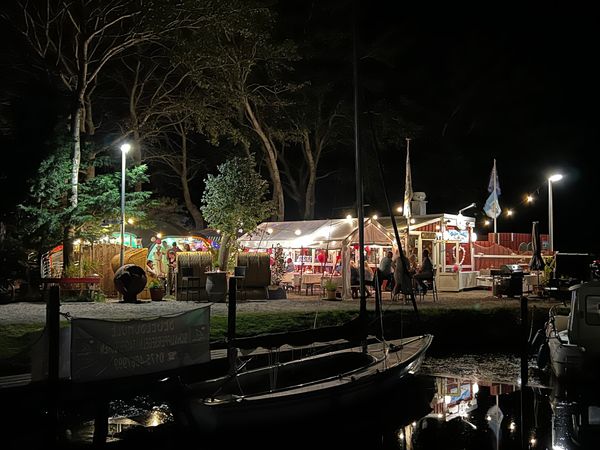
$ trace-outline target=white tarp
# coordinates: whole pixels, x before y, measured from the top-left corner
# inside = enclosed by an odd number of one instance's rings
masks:
[[[252,232],[246,233],[238,239],[238,243],[244,247],[255,250],[265,250],[280,245],[285,249],[318,248],[330,250],[342,250],[342,298],[350,298],[350,269],[349,262],[351,255],[351,247],[358,243],[358,219],[353,219],[333,219],[304,221],[266,222],[262,223]],[[396,245],[392,234],[385,229],[376,219],[367,218],[364,225],[364,242],[365,246],[375,245],[390,246]]]

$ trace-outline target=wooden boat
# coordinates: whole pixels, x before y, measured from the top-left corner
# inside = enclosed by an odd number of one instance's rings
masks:
[[[321,416],[348,408],[358,407],[389,393],[407,374],[416,373],[432,340],[431,334],[384,342],[370,341],[365,352],[362,345],[242,371],[228,376],[197,382],[188,382],[183,392],[184,420],[189,421],[195,427],[206,432],[251,428],[265,424],[274,425],[296,424],[304,419],[314,420]]]
[[[592,378],[600,372],[600,281],[594,281],[574,286],[570,288],[572,296],[569,315],[558,314],[556,306],[550,309],[549,318],[545,325],[544,330],[538,332],[538,336],[543,335],[545,340],[541,345],[534,340],[533,346],[538,348],[538,366],[543,369],[549,366],[558,379],[571,379]]]

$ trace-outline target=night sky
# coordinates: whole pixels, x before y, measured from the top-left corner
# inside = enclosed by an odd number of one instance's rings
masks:
[[[582,10],[573,15],[563,10],[535,10],[445,11],[432,9],[417,12],[391,7],[397,2],[362,2],[359,21],[361,96],[363,107],[370,102],[383,99],[393,105],[409,121],[419,127],[411,142],[413,190],[427,193],[428,213],[453,213],[475,201],[478,207],[465,213],[477,217],[477,233],[484,234],[482,207],[488,195],[487,187],[494,157],[496,157],[501,189],[500,206],[515,209],[513,218],[498,217],[499,232],[530,232],[532,220],[539,220],[543,234],[548,228],[547,176],[558,171],[566,177],[554,186],[554,247],[561,251],[600,252],[600,245],[595,234],[598,157],[598,115],[600,71],[597,67],[598,45],[596,16]],[[4,160],[0,170],[1,212],[6,215],[23,196],[27,178],[32,176],[45,152],[43,143],[56,123],[55,92],[41,81],[29,86],[19,83],[19,70],[11,55],[20,50],[9,27],[2,26],[1,35],[3,61],[0,82],[21,89],[20,101],[8,105],[2,95],[3,112],[11,118],[0,122],[0,143]],[[341,217],[354,202],[353,147],[349,145],[323,161],[323,172],[335,169],[335,174],[317,183],[317,218]],[[296,0],[279,4],[283,34],[300,41],[307,32],[324,27],[350,31],[349,8],[332,1],[331,8],[318,9],[314,3]],[[381,185],[373,168],[374,157],[368,120],[362,115],[361,130],[367,164],[365,190],[366,213],[385,214]],[[382,149],[388,191],[393,201],[400,203],[403,196],[405,147],[389,146]],[[331,59],[344,62],[350,86],[352,73],[349,65],[352,47],[341,45]],[[526,192],[535,195],[533,206],[523,204]],[[296,219],[290,207],[287,219]]]

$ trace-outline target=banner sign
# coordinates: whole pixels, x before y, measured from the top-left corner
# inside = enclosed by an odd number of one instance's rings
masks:
[[[118,378],[162,371],[210,361],[209,337],[210,305],[176,315],[147,319],[119,321],[88,319],[72,319],[71,348],[71,378],[75,381],[83,381]]]
[[[461,230],[449,229],[444,231],[444,240],[449,241],[458,241],[462,243],[469,243],[469,234],[467,230]]]

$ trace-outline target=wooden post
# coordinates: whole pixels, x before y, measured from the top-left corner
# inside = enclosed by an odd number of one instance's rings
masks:
[[[520,367],[521,377],[520,398],[521,402],[521,430],[522,448],[527,448],[528,444],[527,423],[527,404],[525,396],[525,390],[528,383],[528,300],[526,296],[521,296],[521,363]]]
[[[228,319],[227,326],[228,324],[227,333],[227,353],[228,357],[230,374],[235,373],[235,365],[237,354],[237,349],[231,345],[236,336],[236,308],[237,306],[236,301],[237,279],[233,276],[229,278],[228,295]]]
[[[46,325],[48,333],[48,401],[48,442],[56,442],[57,438],[59,410],[58,404],[59,398],[59,375],[60,341],[59,337],[60,327],[60,290],[59,286],[51,286],[46,307]]]

